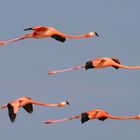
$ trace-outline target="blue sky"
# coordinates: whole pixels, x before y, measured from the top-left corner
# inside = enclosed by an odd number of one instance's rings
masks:
[[[87,139],[114,139],[112,140],[125,139],[129,140],[139,138],[140,123],[138,120],[126,121],[119,121],[107,120],[103,122],[96,120],[87,122],[83,126],[79,120],[75,120],[46,126],[43,122],[49,119],[59,119],[73,115],[96,108],[100,108],[114,115],[133,115],[140,114],[139,107],[139,101],[140,97],[139,90],[139,70],[129,70],[109,68],[94,71],[92,70],[87,71],[83,70],[73,71],[51,76],[45,74],[50,70],[67,68],[81,64],[96,57],[118,57],[124,65],[140,65],[139,59],[140,45],[139,39],[140,35],[139,0],[119,0],[115,1],[109,0],[88,0],[84,1],[76,0],[72,0],[68,1],[64,0],[23,0],[25,1],[14,0],[10,1],[6,0],[1,0],[0,9],[0,15],[1,19],[0,26],[0,40],[5,40],[20,36],[26,33],[23,29],[39,25],[52,26],[65,33],[76,35],[86,33],[91,31],[95,31],[99,34],[100,38],[72,39],[67,39],[66,43],[57,42],[51,38],[43,39],[28,39],[10,44],[4,47],[0,47],[0,91],[1,99],[0,104],[4,104],[21,96],[30,96],[32,99],[48,103],[57,102],[64,100],[68,100],[72,105],[64,108],[58,108],[34,106],[34,113],[30,116],[22,109],[19,110],[15,123],[11,124],[6,110],[0,110],[1,130],[1,138],[5,139],[18,139],[22,140],[26,138],[36,140],[41,139],[65,139],[69,140],[74,139],[78,139],[82,140]]]

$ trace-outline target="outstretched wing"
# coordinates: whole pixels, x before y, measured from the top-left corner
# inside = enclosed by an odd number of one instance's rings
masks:
[[[8,111],[9,117],[12,123],[14,123],[14,122],[16,118],[16,113],[14,113],[14,108],[9,102],[7,106],[8,107]]]
[[[31,104],[27,104],[24,106],[23,107],[27,112],[31,114],[33,111],[33,105]]]
[[[63,37],[59,35],[52,35],[51,37],[58,41],[63,42],[65,42],[66,38]]]

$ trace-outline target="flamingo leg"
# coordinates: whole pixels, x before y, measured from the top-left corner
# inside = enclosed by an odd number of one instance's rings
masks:
[[[85,67],[85,65],[80,65],[82,66],[77,66],[70,68],[62,70],[49,71],[47,74],[52,75],[50,74],[55,74],[63,72],[72,71],[70,70],[75,70]]]
[[[25,36],[18,37],[13,39],[4,41],[0,41],[0,46],[3,46],[10,43],[22,40],[27,38],[29,37],[25,35]]]
[[[74,116],[62,119],[56,120],[49,120],[45,122],[45,124],[49,124],[54,123],[66,121],[70,120],[77,119],[81,118],[81,115],[77,115],[79,116]]]

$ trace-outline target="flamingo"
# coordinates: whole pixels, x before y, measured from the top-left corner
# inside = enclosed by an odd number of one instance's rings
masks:
[[[97,120],[103,121],[107,119],[107,118],[115,120],[129,120],[136,119],[136,120],[140,119],[140,115],[130,116],[114,116],[103,110],[99,109],[93,109],[95,110],[86,111],[88,112],[81,113],[81,115],[74,116],[62,119],[56,120],[49,120],[44,123],[46,124],[50,124],[52,123],[61,122],[69,120],[77,119],[81,119],[81,122],[82,124],[88,121],[89,120],[94,119],[92,120],[97,119],[99,119]]]
[[[65,42],[66,38],[85,38],[95,36],[99,37],[97,36],[99,35],[95,32],[91,32],[81,35],[74,36],[72,35],[68,35],[63,33],[59,31],[53,27],[43,26],[35,26],[35,27],[24,29],[24,31],[31,30],[35,30],[31,33],[27,34],[20,37],[19,37],[9,40],[4,41],[0,41],[0,46],[2,46],[12,42],[14,42],[25,39],[30,38],[35,38],[37,39],[42,38],[46,38],[51,37],[58,41],[63,42]]]
[[[12,123],[14,123],[16,118],[16,115],[20,107],[24,107],[22,108],[26,110],[24,111],[27,111],[30,115],[33,111],[33,106],[32,106],[33,104],[43,106],[55,106],[62,107],[70,104],[66,101],[63,101],[59,103],[55,104],[47,104],[35,101],[34,101],[29,97],[21,97],[17,99],[8,103],[9,104],[2,105],[1,104],[0,109],[8,108],[8,111],[9,117]]]
[[[91,69],[99,69],[109,67],[114,67],[116,69],[122,68],[127,69],[140,69],[140,66],[126,66],[121,64],[119,60],[120,59],[107,57],[105,58],[97,58],[90,60],[92,61],[85,62],[87,63],[79,66],[77,66],[66,69],[61,70],[49,71],[48,74],[55,74],[63,72],[71,71],[72,70],[76,70],[81,68],[85,68],[86,70]]]

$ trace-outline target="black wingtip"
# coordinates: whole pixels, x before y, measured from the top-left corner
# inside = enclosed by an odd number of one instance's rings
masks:
[[[99,36],[99,35],[96,31],[95,34],[98,38]]]
[[[9,103],[8,102],[7,108],[8,106],[8,111],[9,117],[11,122],[14,123],[16,118],[16,114],[14,113],[14,109],[12,105]]]
[[[24,29],[24,31],[30,30],[34,30],[31,28],[28,28]]]
[[[52,35],[51,37],[58,41],[62,42],[63,44],[66,40],[66,38],[56,34],[57,35]]]

